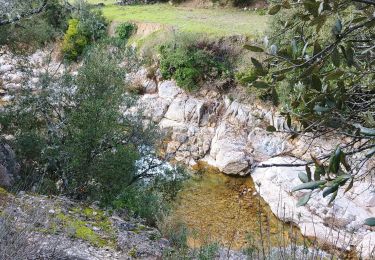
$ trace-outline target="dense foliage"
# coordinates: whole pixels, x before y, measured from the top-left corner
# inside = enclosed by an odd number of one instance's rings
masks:
[[[363,166],[375,155],[375,105],[374,70],[375,18],[375,1],[329,1],[305,0],[303,1],[277,1],[270,7],[269,14],[275,15],[270,36],[265,38],[263,46],[245,45],[248,50],[265,54],[267,58],[262,62],[253,58],[253,67],[247,74],[243,74],[242,81],[253,87],[261,89],[273,96],[274,103],[282,105],[292,136],[312,132],[315,136],[330,133],[335,133],[353,139],[348,143],[343,143],[330,154],[317,158],[313,158],[306,166],[306,174],[300,176],[304,184],[295,190],[306,189],[316,190],[324,189],[323,197],[332,194],[331,201],[336,197],[339,188],[349,183],[347,190],[353,186],[353,179],[366,177],[374,175],[374,169],[368,168],[363,175]],[[308,193],[301,201],[301,205],[306,204],[312,193]],[[313,178],[308,164],[315,165],[315,173]],[[299,126],[291,123],[298,120]],[[271,126],[269,130],[276,130]]]
[[[132,34],[136,31],[136,25],[132,23],[128,22],[126,22],[121,24],[116,27],[116,33],[119,38],[123,40],[125,40],[129,39]]]
[[[63,33],[67,26],[66,19],[69,15],[70,11],[61,1],[57,0],[41,1],[42,0],[26,1],[13,0],[2,4],[1,8],[3,12],[0,13],[0,23],[4,23],[4,25],[0,26],[0,45],[7,45],[15,50],[22,50],[26,47],[31,48],[36,48],[52,40]],[[40,13],[33,14],[28,17],[26,15],[32,10],[38,10],[43,6]],[[22,17],[24,14],[27,18],[18,20],[17,19]],[[6,23],[14,19],[14,22]]]
[[[62,46],[62,50],[66,59],[70,60],[76,60],[82,53],[89,44],[98,40],[104,37],[106,33],[107,23],[105,19],[100,11],[91,7],[84,2],[79,2],[75,10],[72,15],[73,18],[68,21],[69,26],[64,36],[64,40]]]
[[[231,81],[233,75],[232,67],[225,52],[213,43],[206,41],[191,42],[187,41],[183,38],[171,43],[162,45],[160,48],[161,59],[160,57],[160,68],[163,77],[167,79],[175,79],[178,85],[179,86],[188,91],[194,91],[199,89],[202,85],[203,81],[208,82],[223,79]]]
[[[153,160],[144,160],[140,166],[138,160],[144,157],[155,157],[152,147],[159,138],[152,125],[145,127],[136,115],[132,116],[124,116],[120,111],[133,103],[132,98],[125,94],[126,88],[124,84],[124,68],[120,69],[118,65],[120,60],[129,59],[135,54],[129,49],[120,49],[113,47],[111,55],[107,52],[108,44],[103,44],[89,50],[85,56],[82,67],[78,71],[78,75],[73,77],[67,72],[60,76],[45,74],[39,84],[32,91],[29,85],[25,85],[12,103],[7,106],[1,116],[2,133],[14,135],[13,145],[22,165],[21,172],[20,188],[25,189],[32,188],[39,192],[56,194],[63,193],[79,199],[99,200],[105,205],[111,205],[120,193],[124,192],[134,184],[146,177],[152,177],[147,169],[152,168],[153,164],[162,164]]]

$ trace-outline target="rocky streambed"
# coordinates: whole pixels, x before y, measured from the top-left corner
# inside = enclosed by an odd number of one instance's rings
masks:
[[[143,69],[132,75],[128,75],[128,79],[141,83],[144,93],[132,111],[142,110],[146,120],[151,120],[170,135],[167,151],[176,154],[175,159],[192,167],[196,166],[201,161],[217,168],[226,175],[241,176],[250,175],[255,183],[255,187],[275,215],[284,222],[291,222],[299,227],[303,235],[318,239],[322,245],[346,249],[356,249],[363,257],[372,258],[375,245],[375,232],[364,225],[364,220],[375,215],[375,194],[370,180],[363,179],[355,183],[353,188],[348,193],[339,192],[334,204],[327,206],[329,198],[323,199],[320,194],[315,194],[306,206],[296,207],[298,200],[304,195],[304,191],[291,193],[292,188],[301,183],[297,173],[305,171],[304,167],[256,167],[263,165],[297,164],[311,159],[310,154],[319,156],[332,150],[341,142],[351,142],[338,136],[322,136],[317,138],[307,135],[293,139],[283,130],[288,130],[286,119],[277,112],[261,103],[241,103],[232,99],[227,95],[221,95],[215,91],[205,90],[192,94],[187,93],[178,87],[174,81],[165,81],[160,78],[149,79],[147,70]],[[272,124],[278,132],[268,133],[265,128]],[[361,171],[374,166],[374,160],[370,160]]]
[[[250,174],[255,186],[251,186],[251,194],[257,192],[269,207],[268,214],[285,222],[292,223],[300,228],[302,234],[308,237],[317,238],[321,244],[346,249],[354,248],[365,257],[371,258],[375,244],[375,233],[363,224],[364,219],[375,216],[375,195],[370,182],[365,179],[356,183],[351,191],[345,194],[339,193],[334,204],[327,207],[327,200],[317,193],[305,207],[296,207],[297,201],[305,193],[301,192],[291,193],[291,189],[300,183],[297,174],[305,168],[291,167],[255,167],[264,164],[293,164],[310,159],[310,154],[319,155],[327,153],[341,141],[338,136],[323,136],[315,139],[308,135],[293,139],[282,130],[289,130],[286,121],[278,112],[261,103],[254,103],[239,102],[227,95],[223,95],[213,90],[205,89],[193,94],[186,93],[176,85],[174,81],[166,81],[156,75],[150,79],[147,69],[141,69],[136,73],[126,75],[127,81],[139,83],[143,93],[136,105],[125,113],[131,113],[142,110],[145,121],[151,120],[170,136],[166,151],[175,154],[174,159],[191,167],[195,167],[203,162],[230,176],[244,176]],[[19,67],[23,60],[4,52],[0,57],[0,74],[1,102],[7,102],[12,98],[8,94],[8,89],[17,89],[24,83],[24,71]],[[50,57],[49,53],[40,51],[28,57],[29,73],[31,73],[27,84],[37,84],[40,73],[48,69],[56,72],[62,69],[58,62],[46,63]],[[238,198],[234,198],[233,204],[223,204],[228,214],[238,208]],[[215,213],[211,213],[213,224],[223,225],[226,217],[214,217]],[[279,132],[269,133],[264,129],[269,125],[273,125]],[[371,167],[374,163],[373,159],[367,163],[366,167]],[[220,206],[213,203],[206,206],[214,208]],[[187,201],[191,192],[189,190],[185,192]],[[241,224],[239,228],[245,230],[246,226]],[[231,180],[222,184],[230,185]],[[247,202],[247,207],[254,206]],[[197,209],[202,205],[196,203]],[[193,219],[199,219],[196,214]]]

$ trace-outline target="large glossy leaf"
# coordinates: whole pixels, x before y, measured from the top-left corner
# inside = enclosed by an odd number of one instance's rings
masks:
[[[251,45],[244,45],[244,48],[253,52],[264,52],[263,48],[257,46]]]
[[[301,198],[298,202],[297,205],[297,207],[306,205],[310,199],[312,194],[312,191],[309,192],[302,197]]]
[[[369,226],[375,226],[375,217],[373,217],[365,219],[365,224]]]
[[[313,190],[319,188],[320,186],[325,184],[326,182],[325,180],[321,180],[319,181],[314,181],[306,183],[304,183],[293,188],[292,191],[293,192],[301,190],[308,189]]]

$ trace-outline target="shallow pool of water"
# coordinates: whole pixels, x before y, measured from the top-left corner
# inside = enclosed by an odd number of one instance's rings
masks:
[[[173,221],[179,221],[187,225],[189,230],[188,243],[190,247],[197,247],[207,243],[218,242],[226,247],[237,250],[252,247],[261,248],[262,246],[266,248],[290,244],[291,240],[297,240],[301,243],[302,237],[298,229],[283,223],[276,218],[262,198],[258,196],[253,182],[250,177],[244,178],[229,177],[210,167],[200,164],[195,175],[186,183],[183,190],[179,193],[172,216]]]

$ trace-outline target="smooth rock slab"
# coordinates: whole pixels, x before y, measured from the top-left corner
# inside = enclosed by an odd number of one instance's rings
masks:
[[[364,251],[362,246],[367,244],[367,248],[375,248],[375,239],[373,239],[373,232],[363,225],[365,219],[373,216],[374,207],[364,207],[358,202],[366,200],[370,194],[363,190],[363,183],[355,183],[351,191],[344,195],[341,189],[338,195],[332,206],[328,206],[329,197],[323,198],[321,192],[314,194],[306,206],[300,207],[296,207],[298,200],[306,193],[305,191],[291,192],[292,188],[302,183],[298,177],[298,172],[305,172],[304,167],[275,167],[257,168],[251,175],[260,194],[269,205],[274,214],[284,221],[291,221],[300,227],[302,233],[307,236],[316,237],[323,243],[334,244],[341,248],[348,248],[353,245],[355,246],[358,252],[362,252],[364,257],[370,259],[370,250]],[[294,164],[301,163],[302,161],[287,157],[275,157],[264,162],[261,164]],[[355,199],[351,198],[351,194],[357,194]]]

